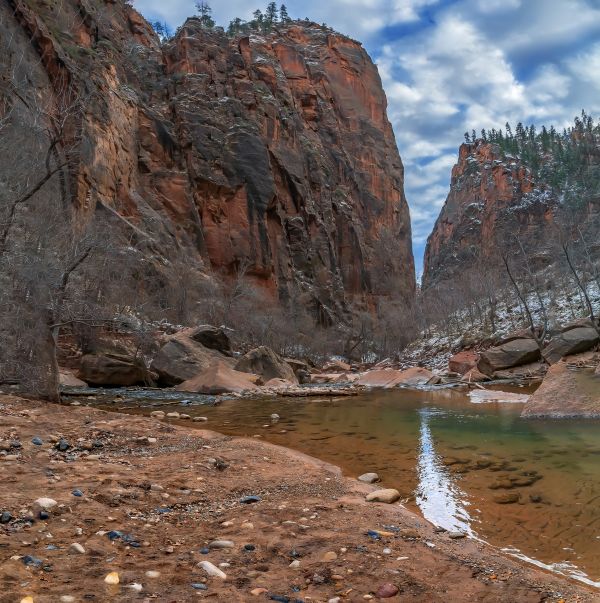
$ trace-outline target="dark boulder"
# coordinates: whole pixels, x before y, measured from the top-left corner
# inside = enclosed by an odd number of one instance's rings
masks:
[[[158,375],[158,380],[160,385],[171,387],[192,379],[209,368],[216,361],[222,361],[228,363],[233,363],[231,359],[217,351],[206,347],[193,339],[185,332],[181,332],[170,338],[160,350],[152,362],[151,367]]]
[[[201,325],[189,332],[189,337],[200,344],[209,349],[215,350],[229,356],[232,355],[232,347],[230,339],[224,328],[207,325]]]
[[[565,356],[581,353],[589,350],[600,342],[600,337],[597,330],[590,326],[572,326],[555,336],[543,350],[544,359],[550,364],[554,364],[560,360]]]
[[[115,354],[87,354],[82,357],[79,372],[77,377],[92,386],[126,387],[137,385],[149,385],[151,380],[149,373],[141,359],[135,359],[129,356],[122,356]]]
[[[239,359],[234,368],[238,371],[260,375],[265,382],[275,378],[284,379],[293,383],[297,383],[298,381],[291,366],[280,357],[272,350],[264,345],[252,350]]]
[[[482,373],[492,376],[497,371],[527,364],[537,361],[541,355],[538,345],[533,338],[522,338],[520,339],[514,339],[500,345],[481,352],[477,367]]]

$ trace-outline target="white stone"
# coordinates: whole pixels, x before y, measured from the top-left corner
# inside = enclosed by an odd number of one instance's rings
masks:
[[[208,561],[201,561],[198,565],[198,567],[202,568],[208,575],[213,577],[217,577],[224,580],[227,578],[226,574],[213,564]]]
[[[85,554],[85,550],[83,546],[81,544],[77,543],[73,543],[70,545],[70,549],[75,552],[81,554]]]
[[[34,505],[40,510],[49,511],[54,508],[58,504],[56,500],[50,498],[42,497],[34,501]]]

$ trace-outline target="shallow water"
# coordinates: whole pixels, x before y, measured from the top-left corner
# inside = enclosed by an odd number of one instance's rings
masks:
[[[472,403],[464,393],[451,390],[420,392],[400,389],[344,398],[301,399],[234,400],[215,406],[193,404],[182,407],[161,405],[161,409],[209,417],[208,424],[193,424],[229,434],[249,436],[260,434],[268,441],[290,447],[341,466],[348,475],[356,476],[367,471],[377,471],[384,486],[398,488],[409,507],[419,511],[431,522],[449,529],[460,529],[503,548],[551,566],[555,570],[600,584],[600,421],[521,420],[519,416],[523,405],[518,403]],[[148,413],[153,409],[144,405],[140,397],[125,404],[121,400],[108,404],[99,399],[95,403],[106,408]],[[269,418],[273,412],[282,418],[273,424]],[[503,500],[519,499],[508,504],[498,503]]]

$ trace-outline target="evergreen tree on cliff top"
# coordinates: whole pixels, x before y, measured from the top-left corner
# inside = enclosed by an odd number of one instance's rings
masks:
[[[196,2],[196,7],[202,26],[208,28],[215,28],[215,22],[212,16],[212,9],[208,3],[202,1],[200,2]]]

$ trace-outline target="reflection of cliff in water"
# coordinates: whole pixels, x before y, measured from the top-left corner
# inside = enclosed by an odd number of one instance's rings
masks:
[[[418,410],[420,418],[419,450],[416,469],[419,481],[416,491],[416,502],[425,518],[437,525],[450,530],[460,530],[472,536],[471,518],[466,507],[468,506],[467,495],[458,486],[455,479],[443,465],[439,456],[436,451],[429,421],[432,414],[438,414],[444,411],[430,408],[422,408]]]

